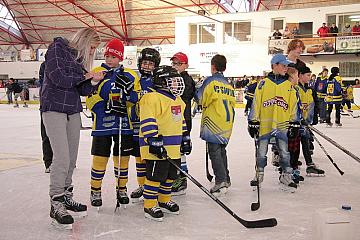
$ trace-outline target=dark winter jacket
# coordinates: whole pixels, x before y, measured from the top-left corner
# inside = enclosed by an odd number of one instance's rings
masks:
[[[183,101],[184,101],[186,105],[184,113],[184,117],[186,122],[187,128],[187,134],[190,134],[190,132],[192,128],[191,106],[191,101],[194,97],[196,89],[195,88],[195,83],[191,76],[185,71],[184,71],[180,73],[181,77],[184,79],[185,87],[184,93],[183,93],[181,97]]]
[[[52,111],[69,114],[69,115],[83,111],[82,110],[82,106],[80,96],[88,96],[94,89],[94,88],[89,81],[85,81],[83,66],[75,60],[76,56],[76,50],[69,47],[68,41],[62,38],[55,38],[53,43],[49,47],[45,57],[45,74],[42,86],[41,85],[40,108],[40,112]]]
[[[14,94],[19,93],[21,93],[23,89],[20,85],[19,83],[15,82],[11,85],[13,85],[13,90]]]

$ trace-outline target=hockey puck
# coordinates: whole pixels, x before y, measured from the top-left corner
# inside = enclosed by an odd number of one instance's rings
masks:
[[[345,210],[351,210],[351,206],[349,205],[342,205],[342,209]]]

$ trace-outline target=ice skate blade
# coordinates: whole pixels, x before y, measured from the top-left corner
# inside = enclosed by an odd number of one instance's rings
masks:
[[[169,210],[165,208],[160,207],[160,208],[162,211],[163,212],[169,214],[175,215],[179,215],[180,213],[180,211],[172,212]]]
[[[216,197],[218,198],[219,197],[223,196],[227,193],[228,189],[226,187],[222,187],[224,188],[218,189],[220,190],[213,193],[212,194]]]
[[[55,227],[56,229],[65,230],[72,230],[72,224],[62,224],[58,223],[54,218],[51,223],[51,225]]]
[[[135,203],[139,203],[144,200],[143,197],[139,197],[141,198],[131,198],[131,202],[135,204]]]
[[[296,188],[291,187],[287,186],[283,185],[285,184],[280,184],[280,190],[285,191],[283,192],[294,193],[296,192]]]
[[[162,222],[163,221],[163,217],[159,218],[153,218],[150,214],[146,213],[145,214],[145,218],[147,218],[154,221],[158,222]]]
[[[179,190],[181,191],[173,192],[170,194],[173,196],[178,196],[185,195],[186,194],[186,190]]]
[[[325,177],[325,174],[310,173],[305,174],[308,176],[306,177]]]
[[[84,218],[87,216],[87,211],[78,212],[74,212],[69,210],[69,212],[75,219],[79,219]]]

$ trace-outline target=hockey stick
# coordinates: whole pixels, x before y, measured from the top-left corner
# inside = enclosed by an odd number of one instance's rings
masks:
[[[214,177],[210,174],[209,169],[209,157],[208,148],[208,144],[206,141],[206,173],[208,181],[211,182],[213,178]]]
[[[256,135],[254,140],[255,144],[255,156],[256,168],[255,166],[256,171],[257,189],[257,202],[255,202],[251,203],[251,210],[254,211],[258,210],[260,207],[260,187],[258,170],[257,155],[258,145],[257,140],[258,140]]]
[[[328,141],[336,147],[351,157],[355,160],[360,163],[360,158],[355,155],[349,151],[333,140],[329,137],[322,133],[322,132],[315,128],[310,125],[308,125],[309,128],[323,138]]]
[[[243,219],[238,216],[229,208],[222,202],[216,197],[212,194],[202,185],[188,173],[184,171],[172,160],[167,156],[166,155],[166,159],[177,169],[185,175],[198,187],[213,200],[225,210],[245,227],[248,228],[258,228],[273,227],[277,225],[277,220],[274,218],[265,219],[249,221]]]
[[[337,165],[332,158],[327,152],[323,146],[320,142],[316,137],[314,134],[313,136],[315,140],[318,144],[325,154],[329,159],[330,161],[338,171],[340,174],[341,175],[345,174],[344,173]]]
[[[360,115],[356,115],[356,116],[352,114],[354,113],[350,112],[349,111],[349,115],[353,117],[354,118],[359,118],[360,116]]]

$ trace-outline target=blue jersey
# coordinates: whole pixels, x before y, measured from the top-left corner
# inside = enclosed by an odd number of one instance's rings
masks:
[[[255,91],[256,90],[257,82],[256,80],[253,80],[249,82],[246,86],[244,91],[245,95],[245,99],[248,100],[253,100]]]

